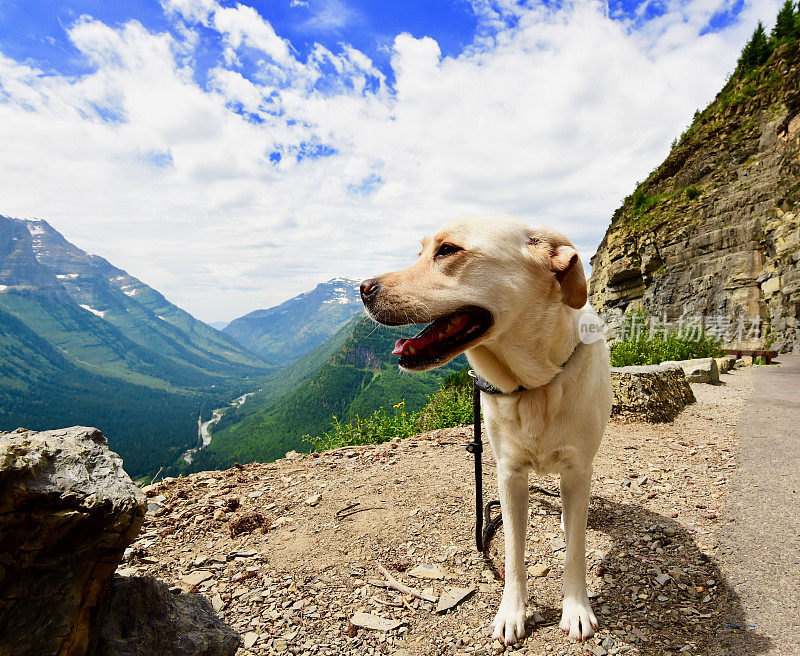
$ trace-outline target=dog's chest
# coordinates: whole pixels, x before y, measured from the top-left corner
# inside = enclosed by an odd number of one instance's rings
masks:
[[[570,464],[571,449],[565,442],[563,431],[557,417],[553,416],[552,407],[548,407],[548,400],[544,395],[540,396],[528,394],[522,399],[506,396],[495,396],[485,400],[483,405],[490,441],[496,458],[521,467],[531,467],[539,473],[557,472]]]

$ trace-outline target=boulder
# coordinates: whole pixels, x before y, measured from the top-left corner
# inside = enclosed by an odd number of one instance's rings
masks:
[[[676,365],[682,368],[689,383],[695,383],[719,384],[719,369],[715,358],[701,358],[679,361],[670,361],[662,363],[662,365]]]
[[[727,373],[734,369],[736,364],[736,356],[723,356],[715,359],[718,368],[719,374]]]
[[[173,594],[164,583],[149,577],[126,577],[114,576],[111,588],[108,613],[105,617],[94,656],[234,656],[240,642],[238,634],[216,617],[209,602],[201,595],[181,593]]]
[[[98,624],[110,586],[111,576],[121,559],[124,551],[138,533],[145,517],[146,499],[122,468],[122,460],[108,449],[107,441],[99,430],[85,426],[41,432],[19,430],[0,435],[0,654],[19,656],[83,656],[91,651],[98,634]]]
[[[696,401],[683,369],[678,365],[661,365],[615,367],[611,369],[613,400],[612,414],[652,422],[662,422],[671,421],[687,405]]]

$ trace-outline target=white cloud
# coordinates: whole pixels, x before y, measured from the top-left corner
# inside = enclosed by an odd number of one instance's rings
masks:
[[[176,22],[174,33],[152,33],[134,21],[115,28],[84,16],[68,29],[74,45],[95,64],[96,71],[79,77],[56,76],[0,55],[0,175],[4,215],[46,218],[81,247],[106,257],[205,320],[228,319],[276,303],[335,275],[358,277],[402,266],[413,258],[418,238],[455,214],[513,213],[533,223],[548,223],[565,231],[587,254],[597,245],[620,199],[664,157],[671,141],[721,86],[757,18],[774,16],[778,1],[747,4],[740,20],[721,32],[698,36],[708,19],[726,6],[728,0],[666,0],[667,13],[655,20],[611,20],[602,2],[578,2],[559,9],[475,1],[483,24],[475,43],[458,57],[444,57],[434,39],[397,35],[391,60],[395,81],[391,87],[366,55],[344,44],[336,53],[316,44],[306,60],[262,16],[246,5],[220,7],[214,0],[164,0],[165,12]],[[202,87],[193,70],[199,23],[220,33],[225,50]],[[244,56],[256,61],[257,71],[244,71]]]

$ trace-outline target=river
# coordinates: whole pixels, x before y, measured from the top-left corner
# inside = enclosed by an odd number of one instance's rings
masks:
[[[188,450],[181,456],[190,465],[193,459],[193,455],[210,444],[212,435],[209,428],[214,424],[217,423],[228,409],[241,406],[246,400],[250,396],[255,392],[250,392],[244,394],[230,402],[227,406],[213,410],[211,419],[203,422],[201,416],[198,416],[198,446]]]

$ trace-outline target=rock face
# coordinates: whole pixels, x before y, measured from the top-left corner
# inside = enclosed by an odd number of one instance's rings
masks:
[[[239,635],[216,617],[209,602],[201,595],[180,593],[174,595],[165,584],[151,577],[123,577],[115,576],[112,583],[108,614],[104,621],[97,647],[94,656],[234,656],[239,644]]]
[[[771,348],[784,352],[800,350],[800,43],[781,45],[762,68],[732,77],[714,101],[701,112],[664,161],[617,210],[593,260],[589,302],[613,325],[625,311],[643,309],[652,315],[674,320],[684,317],[705,317],[706,328],[721,335],[725,343],[740,348]]]
[[[96,428],[74,427],[43,432],[17,431],[0,435],[0,654],[19,656],[82,656],[90,651],[97,636],[99,618],[110,584],[110,577],[120,561],[127,546],[136,538],[145,516],[146,499],[124,471],[120,457],[108,450],[107,441]]]
[[[695,398],[682,368],[677,365],[665,365],[660,365],[620,367],[611,369],[611,378],[613,394],[612,414],[652,422],[662,422],[671,421],[687,405],[695,402]]]

